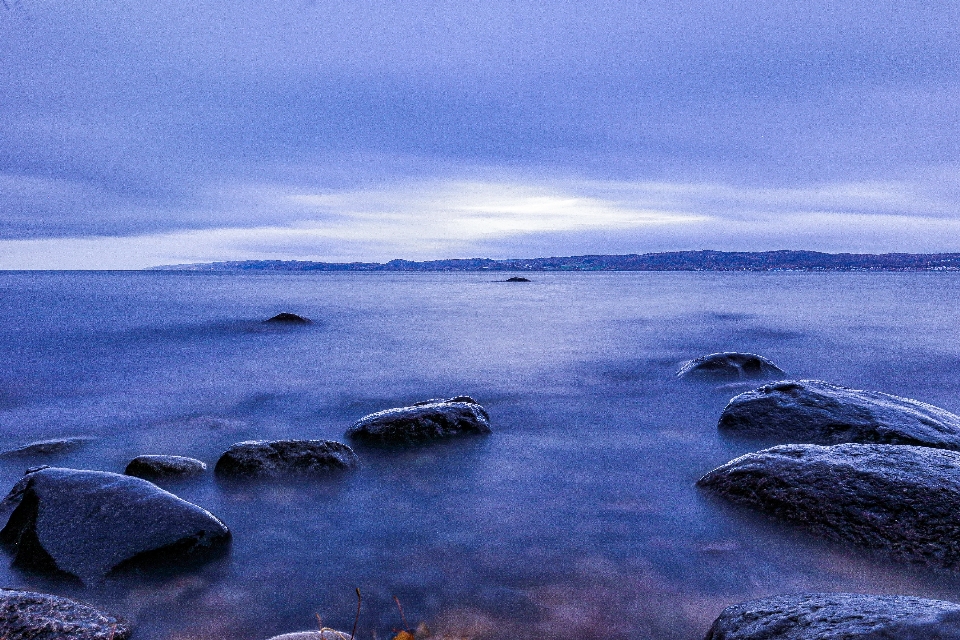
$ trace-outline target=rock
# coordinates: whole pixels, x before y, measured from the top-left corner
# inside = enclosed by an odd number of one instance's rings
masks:
[[[291,324],[298,324],[303,325],[312,323],[312,321],[304,317],[291,313],[283,312],[272,317],[264,321],[266,323]]]
[[[884,596],[838,593],[814,593],[775,596],[734,605],[725,609],[715,621],[707,635],[707,640],[960,640],[960,605],[950,602],[903,596]]]
[[[127,640],[132,631],[127,624],[118,618],[101,612],[86,604],[66,598],[40,593],[4,589],[0,591],[0,638],[12,640]]]
[[[419,402],[407,407],[389,409],[368,415],[355,422],[346,433],[348,438],[370,444],[399,444],[420,443],[459,435],[491,433],[489,416],[485,409],[469,396],[459,396],[451,399],[435,399]]]
[[[734,397],[723,411],[718,426],[722,431],[744,437],[773,438],[789,443],[835,444],[850,442],[863,443],[904,444],[960,450],[960,417],[943,409],[917,401],[877,392],[857,390],[815,380],[773,382]]]
[[[0,456],[7,457],[25,457],[39,455],[50,455],[70,453],[93,441],[94,437],[84,436],[76,436],[62,438],[43,440],[27,444],[20,447],[2,452]]]
[[[725,352],[706,355],[683,363],[676,376],[682,378],[694,378],[720,380],[778,378],[785,373],[771,361],[766,358],[755,354],[732,352]]]
[[[12,548],[15,554],[14,565],[33,570],[68,573],[86,582],[95,581],[115,570],[136,567],[146,564],[170,564],[203,559],[224,547],[230,538],[230,532],[222,522],[205,510],[157,487],[146,480],[113,473],[47,467],[27,474],[16,484],[4,501],[4,506],[15,507],[0,535],[0,541]]]
[[[351,469],[357,466],[358,458],[350,447],[339,442],[322,440],[286,440],[268,441],[262,440],[241,442],[231,446],[220,458],[215,467],[215,473],[226,476],[255,477],[277,477],[287,475],[326,475],[332,472]]]
[[[757,508],[781,518],[802,523],[824,537],[852,542],[866,547],[886,550],[911,561],[950,568],[960,568],[960,453],[939,449],[903,445],[847,444],[828,446],[798,444],[778,446],[742,456],[706,474],[696,484],[735,502]]]
[[[142,455],[133,459],[127,466],[124,472],[126,475],[133,476],[149,480],[169,478],[182,478],[200,474],[207,470],[207,465],[202,461],[187,457],[168,455]]]
[[[284,634],[267,639],[269,640],[351,640],[351,634],[327,628],[325,628],[320,631],[309,631]]]
[[[515,276],[516,277],[511,277],[505,280],[504,282],[532,282],[528,278]]]

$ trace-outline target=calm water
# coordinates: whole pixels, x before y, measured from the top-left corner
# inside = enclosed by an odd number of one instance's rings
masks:
[[[135,639],[264,639],[274,634],[314,628],[318,612],[326,625],[351,630],[358,586],[365,597],[358,638],[384,637],[402,624],[391,597],[399,597],[411,626],[422,620],[444,637],[699,639],[722,607],[753,597],[806,590],[909,594],[960,601],[960,579],[955,574],[921,569],[841,545],[823,544],[805,532],[714,500],[693,487],[700,474],[762,444],[724,440],[715,430],[719,412],[736,390],[679,382],[673,377],[681,361],[718,350],[754,351],[771,358],[791,375],[911,396],[960,413],[960,274],[896,274],[536,273],[528,285],[490,282],[504,274],[364,274],[12,273],[0,273],[0,427],[5,448],[52,436],[93,435],[98,440],[82,452],[52,459],[0,459],[0,491],[6,491],[30,464],[43,463],[120,472],[133,456],[149,453],[187,454],[212,464],[229,444],[251,438],[340,438],[353,420],[373,411],[428,398],[470,394],[488,407],[495,434],[402,452],[360,450],[362,470],[335,480],[226,486],[207,476],[163,486],[219,516],[235,533],[230,554],[196,571],[147,580],[127,577],[84,588],[19,573],[0,554],[0,584],[76,596],[135,622]],[[317,321],[310,327],[273,328],[259,322],[281,311],[300,313]]]

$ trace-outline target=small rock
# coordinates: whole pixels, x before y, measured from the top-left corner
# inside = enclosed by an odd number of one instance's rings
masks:
[[[411,406],[389,409],[368,415],[355,422],[346,433],[348,438],[370,444],[399,444],[420,443],[459,435],[491,433],[488,414],[485,409],[469,396],[459,396],[451,399],[435,399],[416,403]]]
[[[286,475],[325,475],[332,472],[356,468],[359,459],[350,447],[339,442],[322,440],[285,440],[269,441],[261,440],[240,442],[231,446],[220,458],[215,467],[215,473],[226,476],[259,477],[278,477]]]
[[[870,548],[886,550],[911,561],[949,568],[960,568],[960,453],[939,449],[901,445],[845,444],[830,446],[798,444],[778,446],[742,456],[706,474],[696,483],[732,501],[760,509],[777,517],[801,523],[826,538],[847,541]]]
[[[16,566],[39,571],[68,573],[86,582],[95,581],[113,571],[146,563],[177,563],[187,560],[206,559],[211,553],[224,547],[230,538],[230,532],[222,522],[205,510],[170,493],[143,479],[112,473],[48,467],[27,474],[16,484],[4,501],[4,506],[15,507],[0,535],[0,541],[14,550]]]
[[[885,596],[839,593],[811,593],[775,596],[738,604],[726,608],[715,621],[707,635],[707,640],[960,640],[960,605],[951,602],[904,596]]]
[[[13,640],[127,640],[132,631],[127,624],[118,618],[101,612],[86,604],[66,598],[40,593],[4,589],[0,591],[0,638]]]
[[[70,437],[51,439],[38,441],[24,445],[20,447],[2,452],[0,456],[5,457],[25,457],[37,455],[50,455],[70,453],[77,450],[95,439],[95,438],[87,436],[76,436]]]
[[[771,361],[764,357],[755,354],[732,352],[724,352],[707,355],[685,362],[677,373],[677,377],[684,378],[694,378],[718,380],[745,379],[757,379],[781,377],[785,373]]]
[[[310,631],[289,633],[269,638],[268,640],[351,640],[351,634],[327,628],[320,631]]]
[[[851,442],[858,443],[903,444],[960,450],[960,417],[943,409],[914,400],[878,392],[857,390],[816,380],[800,380],[771,383],[736,396],[728,404],[721,415],[718,426],[722,431],[744,437],[775,438],[787,443],[837,444]]]
[[[124,471],[125,475],[133,476],[149,480],[169,478],[182,478],[200,474],[207,470],[207,465],[202,461],[187,457],[168,455],[142,455],[132,459]]]
[[[293,324],[311,324],[312,321],[304,317],[292,313],[282,312],[264,321],[266,323]]]
[[[505,280],[504,282],[531,282],[531,280],[527,278],[523,277],[515,276],[516,277],[511,277]]]

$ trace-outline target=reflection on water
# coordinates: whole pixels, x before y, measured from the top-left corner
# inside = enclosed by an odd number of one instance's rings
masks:
[[[402,625],[392,597],[399,597],[411,626],[425,620],[439,637],[541,637],[699,639],[723,606],[753,597],[806,590],[896,593],[960,600],[960,579],[955,574],[903,565],[876,554],[819,542],[804,531],[714,499],[693,486],[702,473],[759,445],[720,438],[715,427],[721,408],[740,387],[717,388],[673,378],[681,361],[711,352],[737,349],[766,355],[792,375],[901,394],[960,411],[960,350],[957,311],[960,277],[949,274],[731,274],[692,273],[534,274],[526,287],[495,283],[489,274],[403,274],[1,273],[0,283],[0,418],[6,448],[56,436],[94,436],[91,445],[48,460],[0,458],[0,484],[11,487],[26,466],[39,462],[120,472],[135,455],[161,453],[194,456],[212,465],[228,445],[247,438],[340,438],[352,421],[372,411],[428,398],[470,394],[490,411],[494,435],[405,450],[359,449],[361,470],[330,480],[224,484],[211,475],[162,485],[220,516],[235,533],[231,554],[190,573],[123,577],[84,587],[17,572],[0,556],[2,584],[73,595],[133,620],[136,640],[222,638],[261,640],[274,634],[313,628],[317,612],[330,627],[352,628],[357,586],[365,597],[359,636],[383,638]],[[308,327],[265,327],[258,322],[284,310],[314,319]]]

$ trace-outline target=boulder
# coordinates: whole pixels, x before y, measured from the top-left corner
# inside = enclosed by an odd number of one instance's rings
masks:
[[[124,471],[125,475],[133,476],[149,480],[181,478],[200,474],[207,470],[207,465],[202,461],[187,457],[168,455],[142,455],[132,459]]]
[[[765,385],[734,397],[723,411],[718,426],[721,431],[739,436],[771,439],[775,438],[786,443],[836,444],[847,443],[903,444],[960,450],[960,417],[945,410],[922,402],[878,392],[852,389],[816,380],[789,380]]]
[[[94,437],[84,436],[76,436],[43,440],[34,442],[0,453],[0,456],[7,457],[24,457],[63,454],[70,453],[93,441]]]
[[[389,409],[368,415],[355,422],[345,434],[353,440],[369,444],[405,444],[426,442],[461,435],[490,433],[489,416],[485,409],[469,396],[460,396],[450,399],[433,399],[416,403],[411,406]]]
[[[265,323],[286,324],[296,324],[303,325],[312,323],[312,321],[296,314],[286,312],[282,312],[264,321]]]
[[[827,446],[799,444],[778,446],[742,456],[706,474],[696,484],[735,502],[759,509],[777,517],[801,523],[827,538],[852,542],[866,547],[885,550],[911,561],[949,568],[960,568],[960,453],[939,449],[902,445],[846,444]]]
[[[531,282],[531,280],[530,279],[523,277],[515,276],[507,279],[503,282]]]
[[[689,378],[719,380],[761,379],[766,378],[779,378],[785,374],[782,370],[767,358],[755,354],[732,352],[725,352],[706,355],[683,363],[676,376],[680,378]]]
[[[6,525],[0,532],[0,541],[13,550],[15,565],[32,570],[69,573],[85,582],[96,581],[113,571],[143,564],[171,564],[205,559],[214,552],[223,549],[230,538],[230,532],[222,522],[205,510],[170,493],[145,480],[113,473],[46,467],[26,474],[14,487],[4,501],[5,506],[14,507]]]
[[[885,596],[839,593],[812,593],[775,596],[734,605],[725,609],[715,621],[707,635],[707,640],[960,640],[960,605],[951,602],[904,596]]]
[[[0,638],[12,640],[125,640],[131,635],[131,630],[125,622],[83,603],[66,598],[40,593],[4,589],[0,591]]]
[[[272,441],[260,440],[242,442],[232,445],[219,459],[215,467],[215,473],[223,476],[244,477],[278,477],[288,475],[326,475],[337,471],[348,470],[356,467],[359,459],[350,447],[339,442],[322,440],[282,440]]]

